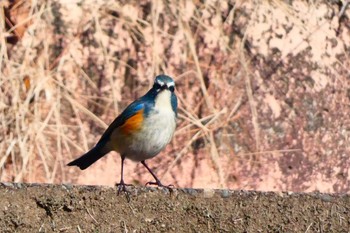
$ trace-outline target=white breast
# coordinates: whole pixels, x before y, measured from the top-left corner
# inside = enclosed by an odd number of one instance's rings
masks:
[[[154,110],[150,112],[148,116],[144,121],[143,126],[139,133],[133,136],[132,142],[129,146],[127,151],[124,153],[126,157],[135,161],[140,161],[145,160],[151,158],[155,156],[169,143],[173,136],[176,126],[176,117],[171,105],[171,92],[167,90],[164,90],[156,96]]]

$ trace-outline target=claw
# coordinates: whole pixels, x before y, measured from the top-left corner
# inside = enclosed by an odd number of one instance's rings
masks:
[[[172,191],[173,188],[175,188],[175,186],[171,184],[169,185],[164,185],[159,181],[161,180],[157,180],[154,182],[150,181],[145,184],[145,186],[150,185],[157,185],[159,187],[166,188],[170,190],[168,191]]]
[[[126,188],[126,186],[134,186],[131,184],[125,184],[123,180],[121,180],[120,183],[116,183],[116,186],[118,186],[118,190],[117,195],[119,195],[121,191],[126,193],[128,192]]]

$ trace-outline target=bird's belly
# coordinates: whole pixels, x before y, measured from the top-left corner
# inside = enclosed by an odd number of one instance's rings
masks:
[[[169,143],[173,136],[176,127],[175,116],[173,112],[158,112],[151,114],[145,119],[140,130],[131,134],[132,135],[124,136],[120,135],[119,140],[118,152],[125,157],[135,161],[142,161],[153,157],[157,155]]]

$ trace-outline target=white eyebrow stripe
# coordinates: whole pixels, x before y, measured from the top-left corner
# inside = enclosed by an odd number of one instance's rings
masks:
[[[162,86],[164,85],[164,82],[159,80],[156,80],[157,83]]]
[[[175,83],[173,82],[168,82],[167,85],[168,87],[173,86],[175,86]]]

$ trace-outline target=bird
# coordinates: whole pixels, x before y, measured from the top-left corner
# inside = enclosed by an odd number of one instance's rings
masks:
[[[119,153],[121,157],[121,175],[120,182],[116,184],[118,187],[118,195],[120,191],[126,192],[126,186],[130,186],[124,182],[124,176],[123,172],[125,159],[129,159],[133,161],[140,162],[156,180],[145,184],[156,185],[160,187],[171,187],[163,185],[156,175],[148,166],[145,161],[154,157],[160,153],[172,139],[176,128],[177,112],[178,103],[175,91],[175,83],[172,77],[162,74],[155,77],[154,83],[152,87],[147,93],[130,104],[125,109],[108,127],[94,147],[80,157],[67,164],[69,166],[76,166],[83,170],[87,168],[101,158],[110,152],[115,151]]]

